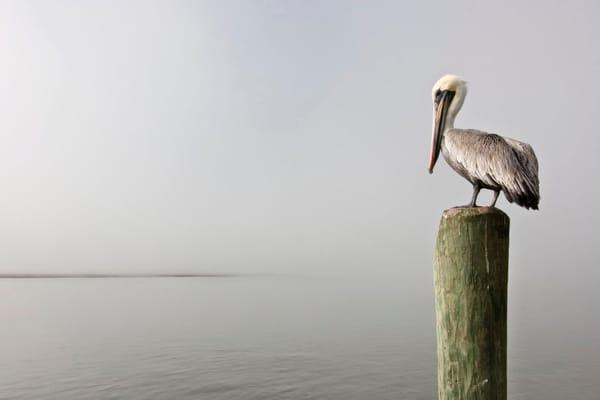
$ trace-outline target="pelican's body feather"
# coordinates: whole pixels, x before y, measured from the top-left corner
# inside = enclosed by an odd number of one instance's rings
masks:
[[[442,154],[449,165],[458,173],[470,182],[483,188],[504,192],[505,196],[510,203],[515,202],[519,205],[526,208],[538,209],[539,195],[538,162],[532,147],[528,144],[512,139],[476,130],[451,128],[447,130],[442,141]]]

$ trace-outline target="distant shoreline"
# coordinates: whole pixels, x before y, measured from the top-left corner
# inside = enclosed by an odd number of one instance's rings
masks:
[[[191,273],[171,274],[74,274],[12,274],[2,273],[0,275],[0,279],[53,279],[76,278],[209,278],[232,277],[240,276],[237,274],[225,274],[213,273],[195,274]]]

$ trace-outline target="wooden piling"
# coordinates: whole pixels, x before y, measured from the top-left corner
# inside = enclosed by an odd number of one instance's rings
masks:
[[[486,207],[474,208],[454,208],[445,211],[442,216],[438,233],[434,259],[434,275],[436,316],[438,371],[438,400],[507,400],[507,297],[509,230],[509,217],[499,209]]]

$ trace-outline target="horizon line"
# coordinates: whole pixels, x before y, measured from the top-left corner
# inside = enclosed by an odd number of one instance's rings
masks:
[[[113,273],[0,273],[0,279],[34,279],[51,278],[55,279],[66,278],[162,278],[169,277],[174,278],[207,277],[235,277],[250,274],[228,273],[133,273],[129,274]]]

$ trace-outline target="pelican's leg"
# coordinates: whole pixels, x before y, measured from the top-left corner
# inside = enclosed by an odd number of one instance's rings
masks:
[[[473,184],[473,196],[471,202],[468,206],[469,207],[477,207],[476,202],[480,189],[479,185],[477,184]]]
[[[494,195],[492,203],[490,206],[491,207],[495,207],[496,202],[498,198],[500,191],[501,190],[495,190],[494,193]]]

